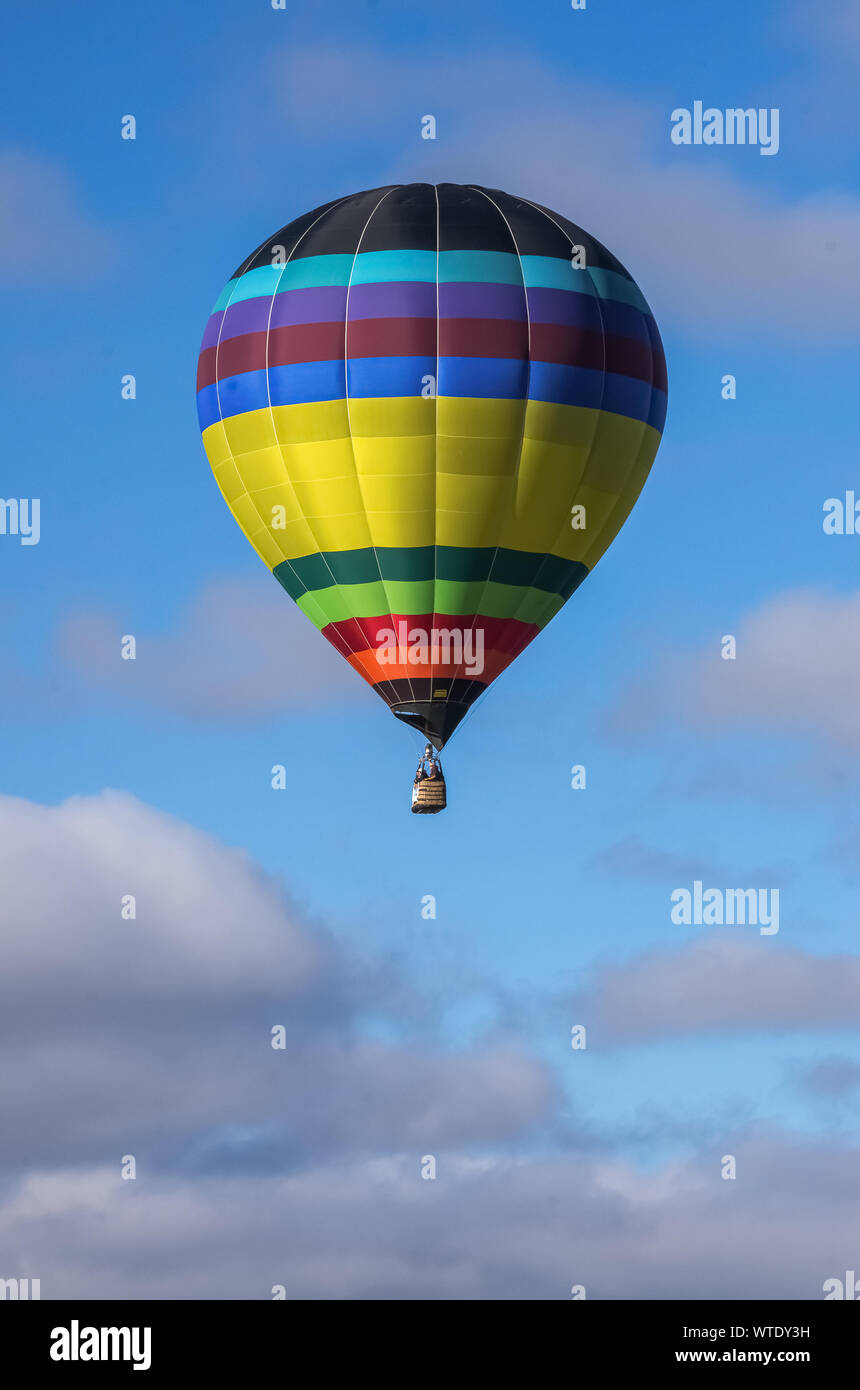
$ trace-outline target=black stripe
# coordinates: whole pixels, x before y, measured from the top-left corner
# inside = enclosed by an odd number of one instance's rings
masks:
[[[515,248],[510,232],[498,210],[480,190],[453,184],[439,184],[438,189],[440,216],[439,246],[441,251],[481,250],[515,253]]]
[[[545,226],[551,221],[558,224],[572,243],[584,246],[586,255],[586,262],[588,266],[610,270],[631,281],[632,277],[623,265],[602,243],[565,217],[539,204],[535,204],[528,209],[534,217],[538,217]]]
[[[372,217],[361,243],[362,252],[402,249],[411,249],[436,251],[437,239],[437,203],[433,184],[409,184],[397,188],[386,197]]]
[[[328,210],[336,206],[339,200],[333,200],[301,216],[269,237],[235,270],[232,278],[236,278],[250,270],[274,264],[275,247],[283,247],[287,257],[291,257],[299,239],[314,222]]]
[[[611,270],[631,280],[627,269],[594,237],[562,215],[497,189],[445,183],[439,185],[417,184],[382,186],[328,202],[294,220],[266,239],[234,272],[234,276],[273,262],[273,248],[282,246],[288,259],[299,259],[318,254],[353,254],[364,231],[362,250],[415,249],[436,250],[437,193],[439,205],[439,245],[441,250],[480,250],[512,252],[515,244],[521,255],[542,255],[569,259],[571,244],[584,245],[588,265]]]

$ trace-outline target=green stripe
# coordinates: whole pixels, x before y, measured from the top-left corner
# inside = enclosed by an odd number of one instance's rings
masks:
[[[299,607],[317,627],[322,628],[332,622],[341,622],[351,618],[376,617],[391,613],[425,613],[435,611],[454,616],[475,614],[502,619],[515,617],[519,621],[544,626],[565,603],[561,595],[551,595],[542,590],[501,584],[496,582],[463,584],[440,580],[419,582],[381,582],[333,587],[304,594],[297,601]]]
[[[228,282],[211,312],[223,310],[227,304],[301,288],[412,281],[435,284],[437,280],[437,257],[434,251],[402,249],[359,253],[356,257],[345,253],[305,257],[279,265],[262,266]],[[438,255],[438,281],[445,283],[498,283],[575,291],[634,305],[647,314],[651,309],[633,281],[611,270],[574,268],[566,258],[517,255],[505,252],[471,251],[446,251]]]
[[[567,599],[588,572],[583,564],[550,554],[540,554],[500,548],[427,547],[416,548],[367,548],[309,555],[279,564],[273,572],[288,593],[297,600],[307,592],[317,593],[334,586],[371,585],[378,582],[419,584],[439,580],[462,584],[485,583],[491,574],[496,584],[535,589]]]

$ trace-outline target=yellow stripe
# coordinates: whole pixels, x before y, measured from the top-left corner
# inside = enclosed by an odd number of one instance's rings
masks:
[[[413,398],[350,401],[349,419],[343,401],[286,406],[248,413],[208,427],[202,438],[218,483],[240,526],[269,566],[320,550],[426,546],[495,547],[558,555],[593,566],[617,533],[639,493],[659,443],[657,431],[638,422],[592,409],[532,402],[465,400],[444,398],[436,402]],[[571,507],[584,504],[588,523],[584,531],[570,527]]]

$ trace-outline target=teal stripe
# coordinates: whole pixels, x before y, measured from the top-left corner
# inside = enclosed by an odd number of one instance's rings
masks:
[[[512,253],[481,251],[451,251],[439,253],[439,282],[491,283],[522,285],[523,277],[518,256]]]
[[[336,286],[347,286],[354,261],[351,255],[335,254],[303,258],[278,265],[260,267],[228,282],[215,305],[213,313],[226,308],[227,304],[258,297],[270,297],[277,293],[294,289]]]
[[[314,554],[283,562],[274,569],[275,575],[295,600],[306,592],[320,591],[335,585],[372,584],[381,579],[387,582],[421,583],[435,580],[462,583],[484,583],[492,575],[493,582],[518,587],[530,587],[568,598],[588,572],[583,564],[552,555],[489,547],[472,549],[442,546],[411,548],[371,548]]]
[[[217,313],[231,303],[297,289],[348,285],[352,275],[352,284],[403,282],[436,283],[437,257],[433,251],[404,249],[361,253],[356,257],[345,254],[306,257],[280,265],[259,267],[227,283],[212,311]],[[489,283],[519,285],[523,283],[532,288],[548,288],[585,293],[635,306],[647,315],[651,310],[634,282],[611,270],[574,268],[567,259],[541,256],[523,256],[522,261],[513,253],[470,251],[447,251],[438,256],[438,278],[442,283]]]
[[[578,292],[635,306],[646,314],[650,314],[649,306],[634,282],[611,270],[595,268],[574,268],[569,261],[558,258],[538,256],[524,256],[522,260],[525,282],[528,288],[546,288]]]
[[[360,253],[355,259],[355,267],[351,284],[368,284],[394,282],[415,282],[436,283],[437,257],[435,251],[423,250],[395,249]]]
[[[611,270],[598,268],[592,268],[589,272],[590,278],[594,283],[601,298],[621,302],[635,307],[645,314],[650,316],[651,310],[644,296],[633,281]]]

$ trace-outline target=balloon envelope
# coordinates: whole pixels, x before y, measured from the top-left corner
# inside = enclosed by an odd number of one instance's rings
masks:
[[[267,239],[235,272],[214,307],[204,335],[198,370],[198,411],[206,452],[223,495],[250,542],[303,612],[395,712],[441,747],[475,700],[560,609],[614,539],[642,488],[659,444],[666,410],[666,371],[659,333],[646,301],[627,271],[600,243],[561,215],[498,190],[449,184],[415,184],[367,190],[314,209]]]

